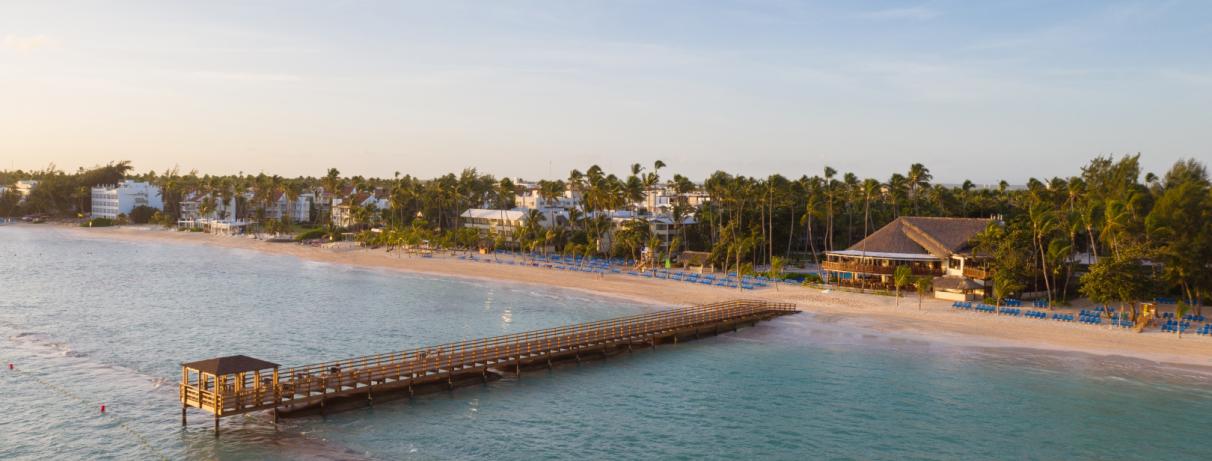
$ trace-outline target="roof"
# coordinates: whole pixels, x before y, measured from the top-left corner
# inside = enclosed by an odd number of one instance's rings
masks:
[[[233,356],[221,357],[186,363],[181,364],[185,367],[216,375],[223,375],[251,371],[275,368],[280,366],[274,363],[242,355],[235,355]]]
[[[659,215],[657,216],[649,217],[647,222],[652,222],[664,224],[672,224],[675,222],[671,216],[665,215]],[[681,224],[686,225],[696,224],[697,222],[693,216],[684,216],[682,220]]]
[[[989,219],[969,218],[900,217],[883,227],[849,248],[843,254],[856,252],[866,254],[879,253],[926,256],[942,259],[969,249],[971,241],[976,234],[984,230],[993,220]]]
[[[867,251],[851,250],[843,250],[841,251],[828,252],[828,254],[846,256],[896,260],[917,261],[933,261],[939,259],[930,254],[914,253],[894,253]]]
[[[937,289],[963,290],[968,291],[983,288],[982,284],[966,277],[941,276],[933,278],[932,283],[933,287]]]
[[[527,212],[519,210],[503,210],[481,209],[473,208],[467,210],[459,216],[463,218],[474,218],[491,219],[522,220],[527,217]]]

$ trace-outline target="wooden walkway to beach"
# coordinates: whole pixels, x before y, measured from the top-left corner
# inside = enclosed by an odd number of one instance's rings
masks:
[[[717,334],[778,316],[799,312],[793,304],[751,300],[737,300],[526,332],[281,369],[275,364],[243,356],[226,357],[184,364],[179,392],[184,425],[187,407],[199,408],[213,414],[217,432],[219,417],[272,409],[275,415],[318,411],[372,405],[375,399],[393,396],[409,397],[415,394],[485,382],[507,374],[520,376],[523,371],[549,368],[558,363],[605,357],[616,353]]]

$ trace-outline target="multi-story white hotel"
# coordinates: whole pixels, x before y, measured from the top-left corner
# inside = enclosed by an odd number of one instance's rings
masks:
[[[136,206],[147,206],[161,210],[163,206],[159,187],[145,182],[138,182],[127,180],[116,185],[93,187],[91,190],[92,216],[113,219],[122,214],[129,214]]]

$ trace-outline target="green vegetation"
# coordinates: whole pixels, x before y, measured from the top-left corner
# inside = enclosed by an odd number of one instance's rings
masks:
[[[157,209],[144,205],[140,205],[135,207],[134,207],[128,216],[129,222],[136,224],[146,224],[152,221],[153,216],[159,211]]]
[[[325,229],[313,228],[302,231],[295,234],[295,240],[301,241],[308,240],[318,239],[326,237],[328,233]]]
[[[107,218],[92,218],[80,224],[80,227],[86,227],[90,228],[95,227],[109,227],[114,225],[116,223],[112,220]]]
[[[535,210],[511,232],[480,233],[464,228],[460,213],[469,208],[486,207],[506,210],[514,206],[517,182],[468,169],[426,180],[397,172],[390,178],[346,177],[333,167],[320,177],[285,178],[263,174],[216,176],[173,170],[132,175],[128,161],[68,174],[51,167],[39,172],[0,172],[0,183],[10,185],[23,178],[43,181],[23,204],[17,205],[13,194],[0,195],[0,214],[12,216],[41,212],[53,216],[77,216],[88,211],[88,187],[125,178],[152,182],[161,188],[165,209],[147,220],[168,225],[177,223],[182,198],[196,194],[203,197],[198,211],[262,223],[256,231],[291,233],[291,217],[268,219],[280,195],[293,205],[304,192],[319,194],[308,228],[322,227],[330,240],[347,231],[371,245],[413,245],[425,242],[436,248],[504,248],[571,255],[649,256],[648,264],[655,267],[684,250],[708,252],[709,262],[722,270],[744,272],[773,265],[779,257],[789,266],[817,262],[825,251],[845,249],[899,216],[1000,217],[1001,222],[977,236],[977,251],[991,255],[996,302],[1028,292],[1039,293],[1054,304],[1064,304],[1079,294],[1128,308],[1159,295],[1179,297],[1196,310],[1212,289],[1212,189],[1205,166],[1193,160],[1181,160],[1161,176],[1141,171],[1138,155],[1095,158],[1074,175],[1030,180],[1023,189],[1005,183],[983,188],[969,181],[956,185],[936,184],[929,168],[919,163],[885,178],[863,178],[826,167],[817,175],[749,177],[717,171],[698,184],[683,175],[663,176],[665,163],[635,164],[617,176],[596,165],[572,171],[564,178],[538,181],[538,197],[550,201],[570,195],[579,197],[582,204],[557,223],[549,223]],[[670,204],[671,234],[667,248],[647,225],[612,221],[609,211],[643,211],[646,191],[658,185],[676,194]],[[347,205],[347,221],[333,225],[331,198],[348,199],[370,191],[385,199],[387,207]],[[234,202],[239,216],[226,216],[225,204]],[[140,222],[145,216],[133,212],[130,221]],[[687,216],[694,216],[696,224],[682,224]],[[1129,278],[1134,284],[1113,283]]]
[[[901,297],[900,293],[901,289],[909,285],[912,279],[912,271],[909,266],[903,265],[898,265],[895,270],[893,277],[896,293],[896,303],[899,307],[900,296]]]
[[[923,299],[927,293],[933,289],[933,278],[924,276],[916,279],[913,284],[918,295],[918,305],[919,309],[921,311]]]

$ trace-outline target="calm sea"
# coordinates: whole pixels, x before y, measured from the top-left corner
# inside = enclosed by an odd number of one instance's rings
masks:
[[[466,281],[351,268],[253,252],[188,245],[94,239],[54,227],[0,226],[0,449],[0,459],[705,459],[1212,459],[1212,380],[1207,375],[1138,361],[1017,349],[973,348],[886,335],[816,319],[810,314],[785,317],[733,334],[543,373],[328,416],[285,420],[276,426],[264,414],[225,418],[221,437],[214,438],[208,417],[193,411],[191,426],[181,429],[175,388],[180,362],[238,353],[291,365],[637,313],[651,308],[553,288]]]

